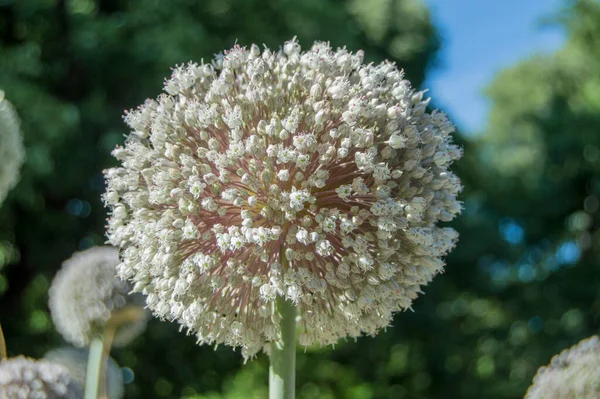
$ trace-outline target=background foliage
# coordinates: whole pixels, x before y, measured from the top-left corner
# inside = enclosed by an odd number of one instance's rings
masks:
[[[600,198],[600,9],[598,0],[567,1],[556,23],[563,24],[569,40],[557,54],[529,59],[499,74],[487,90],[493,108],[486,131],[467,140],[459,137],[467,156],[454,167],[465,186],[463,215],[454,224],[461,234],[459,246],[448,259],[447,273],[436,278],[414,305],[415,312],[398,315],[386,334],[298,354],[298,398],[521,398],[536,370],[556,352],[600,330],[600,235],[598,231]],[[47,308],[47,289],[55,272],[72,252],[104,243],[105,211],[99,198],[104,189],[101,170],[115,163],[108,154],[127,132],[120,115],[158,93],[171,65],[208,58],[235,43],[264,43],[274,48],[295,35],[306,48],[315,40],[330,40],[332,45],[364,50],[369,61],[396,60],[416,87],[421,85],[441,43],[426,8],[417,0],[306,0],[301,2],[246,0],[129,0],[0,0],[0,85],[21,115],[27,155],[21,181],[0,210],[0,318],[7,337],[9,353],[38,357],[63,343],[53,328]],[[144,336],[128,348],[113,351],[130,381],[126,398],[265,398],[268,366],[264,356],[243,367],[240,355],[227,348],[199,347],[175,325],[153,320]]]

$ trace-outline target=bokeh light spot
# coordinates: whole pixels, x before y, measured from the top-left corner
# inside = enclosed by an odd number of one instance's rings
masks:
[[[495,366],[494,359],[490,356],[485,355],[479,358],[477,362],[476,369],[478,375],[482,378],[488,378],[493,374],[495,370]]]
[[[48,313],[42,310],[36,310],[29,316],[29,328],[36,332],[44,332],[49,330],[51,324],[50,319]]]
[[[511,245],[517,245],[523,242],[524,236],[524,230],[517,222],[512,219],[508,218],[502,218],[499,223],[498,227],[501,237]]]
[[[91,212],[91,204],[87,201],[83,201],[77,198],[73,198],[68,201],[66,207],[67,212],[72,215],[82,218],[86,218]]]
[[[527,283],[532,281],[536,276],[536,271],[531,264],[520,264],[518,270],[518,277],[521,282]]]
[[[556,253],[556,258],[558,263],[561,264],[573,265],[578,261],[581,255],[581,251],[577,245],[574,241],[568,241],[560,245]]]
[[[121,369],[123,377],[123,380],[125,384],[129,384],[133,382],[135,378],[135,375],[132,369],[127,367],[126,367],[121,368]]]
[[[576,332],[580,331],[583,327],[584,317],[582,312],[578,309],[572,309],[563,314],[561,318],[561,323],[565,329],[571,332]]]
[[[173,388],[170,382],[163,378],[160,378],[156,381],[155,386],[155,391],[157,395],[162,397],[169,396],[171,393]]]

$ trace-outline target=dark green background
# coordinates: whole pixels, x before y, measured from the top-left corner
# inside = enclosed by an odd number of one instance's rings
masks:
[[[553,354],[600,330],[600,237],[598,233],[600,182],[600,6],[597,0],[566,1],[554,21],[564,25],[569,40],[557,54],[529,59],[498,75],[488,89],[492,110],[486,131],[470,138],[457,137],[467,155],[453,168],[463,181],[465,211],[452,225],[461,233],[459,245],[448,259],[447,270],[423,290],[427,293],[414,303],[414,313],[397,314],[393,328],[378,336],[298,354],[298,398],[489,398],[522,398],[537,368],[547,363]],[[101,170],[116,163],[108,153],[128,132],[121,119],[124,109],[133,108],[159,92],[171,65],[208,58],[234,44],[264,43],[274,49],[295,35],[306,48],[316,39],[354,50],[364,49],[368,61],[395,60],[415,86],[420,87],[442,42],[426,8],[417,0],[365,1],[319,0],[289,1],[224,0],[127,1],[123,0],[0,0],[0,85],[21,116],[27,155],[21,181],[0,210],[0,315],[10,355],[25,354],[36,358],[63,342],[53,328],[47,308],[47,289],[56,270],[74,251],[104,243],[105,211],[99,198],[104,188]],[[112,352],[120,364],[134,371],[135,380],[127,386],[127,398],[262,398],[266,396],[267,364],[265,356],[244,366],[240,355],[225,347],[200,347],[174,325],[153,320],[145,334],[129,347]]]

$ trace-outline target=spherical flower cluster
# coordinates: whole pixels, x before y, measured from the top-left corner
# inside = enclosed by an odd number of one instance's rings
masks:
[[[2,161],[0,164],[0,204],[4,201],[9,191],[15,186],[19,179],[19,171],[24,161],[25,155],[21,135],[19,119],[13,107],[4,97],[4,92],[0,89],[0,158]]]
[[[119,262],[117,249],[110,247],[93,247],[84,251],[75,253],[72,257],[63,263],[61,270],[56,274],[49,291],[49,306],[52,318],[56,328],[67,342],[79,347],[87,345],[96,334],[102,334],[105,326],[116,313],[128,307],[138,308],[140,316],[126,323],[120,323],[114,337],[113,346],[124,346],[144,331],[149,315],[142,310],[144,299],[140,294],[129,295],[131,288],[129,284],[117,277],[116,267]]]
[[[66,368],[58,364],[43,360],[38,361],[21,356],[15,358],[7,359],[0,361],[0,397],[10,399],[25,399],[29,398],[42,399],[83,399],[83,391],[82,386],[73,379]]]
[[[585,399],[596,399],[600,397],[600,337],[592,336],[565,350],[553,357],[550,364],[539,369],[530,388],[528,389],[525,399],[566,399],[570,398]]]
[[[175,68],[164,88],[166,93],[124,116],[132,131],[123,148],[118,147],[113,153],[123,166],[105,171],[107,186],[105,200],[112,210],[107,233],[112,244],[121,248],[120,276],[134,281],[134,290],[146,293],[148,306],[160,317],[181,322],[204,343],[240,346],[245,357],[254,355],[265,343],[280,338],[275,299],[282,296],[298,306],[301,345],[332,344],[342,337],[373,334],[390,323],[393,312],[408,308],[426,283],[444,267],[441,258],[455,245],[457,234],[453,229],[436,227],[437,221],[450,221],[461,209],[456,197],[461,188],[458,178],[447,170],[450,164],[461,156],[461,150],[450,142],[454,127],[442,112],[426,113],[428,100],[414,90],[393,63],[363,65],[363,52],[353,54],[345,49],[332,50],[327,43],[316,43],[310,51],[302,52],[298,43],[292,39],[278,53],[253,45],[248,49],[236,46],[209,64],[190,64]]]
[[[83,387],[85,385],[89,352],[87,349],[80,349],[72,347],[62,347],[49,352],[43,357],[47,361],[64,366],[69,372],[72,378]],[[107,389],[107,395],[108,399],[121,399],[124,395],[124,384],[122,371],[116,362],[111,357],[108,362],[108,366],[106,375]]]

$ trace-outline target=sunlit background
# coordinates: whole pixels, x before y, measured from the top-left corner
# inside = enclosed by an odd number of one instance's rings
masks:
[[[9,355],[43,356],[46,351],[63,344],[49,317],[47,291],[57,269],[73,252],[104,243],[105,210],[99,196],[104,192],[102,169],[116,164],[109,154],[128,132],[121,118],[123,112],[158,94],[171,66],[193,60],[207,59],[234,44],[264,43],[274,48],[295,35],[306,49],[315,40],[329,40],[333,45],[365,50],[367,61],[395,60],[415,86],[429,88],[433,106],[445,110],[460,128],[456,139],[464,148],[466,157],[453,168],[465,185],[463,215],[451,224],[462,234],[457,249],[448,257],[446,271],[427,286],[411,312],[396,315],[393,326],[375,338],[367,337],[330,348],[315,348],[298,354],[298,398],[458,398],[479,399],[522,398],[537,369],[555,354],[600,330],[600,236],[598,232],[600,181],[600,5],[597,0],[480,1],[476,0],[307,0],[303,1],[195,0],[0,0],[0,85],[20,115],[27,154],[20,181],[0,209],[0,320],[6,335]],[[112,353],[124,372],[127,398],[265,398],[268,369],[265,355],[243,366],[241,355],[226,347],[200,347],[174,324],[152,320],[146,332],[131,345]]]
[[[465,134],[476,134],[484,130],[489,108],[489,104],[484,95],[483,90],[501,69],[507,68],[523,59],[535,54],[549,54],[559,49],[565,42],[565,32],[561,26],[551,23],[553,17],[565,3],[560,0],[536,0],[526,1],[512,0],[493,2],[470,0],[424,0],[431,11],[431,18],[441,34],[443,43],[439,53],[439,63],[429,72],[425,84],[440,105],[453,116],[455,122]]]

